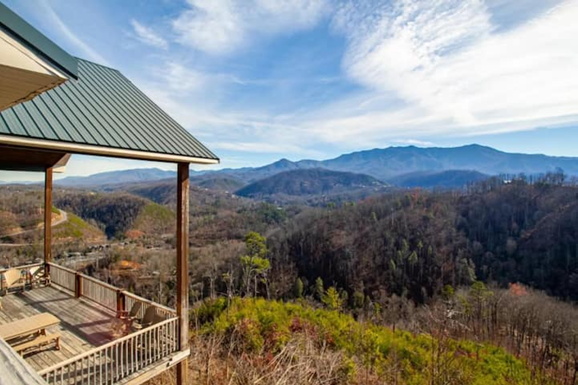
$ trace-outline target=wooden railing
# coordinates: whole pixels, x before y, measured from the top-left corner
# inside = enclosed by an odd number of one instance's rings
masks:
[[[38,262],[40,263],[37,263],[25,265],[13,267],[8,268],[0,269],[0,274],[1,274],[9,270],[13,270],[26,271],[33,269],[33,268],[42,266],[45,264],[42,262]]]
[[[107,308],[114,311],[119,311],[118,306],[117,299],[122,290],[119,289],[113,286],[83,274],[79,274],[78,277],[80,279],[81,293],[78,297],[86,298]]]
[[[178,318],[173,317],[142,330],[96,348],[39,372],[47,383],[62,385],[91,384],[99,385],[112,384],[119,382],[135,373],[168,357],[179,351],[178,340],[179,336],[178,327]]]
[[[49,263],[50,275],[50,282],[73,293],[76,298],[82,298],[96,303],[120,314],[121,312],[128,313],[138,301],[142,304],[136,318],[143,318],[147,308],[153,306],[157,309],[158,313],[164,315],[165,319],[176,316],[176,310],[161,305],[101,281],[97,279],[75,271],[71,269],[57,265],[53,263]]]
[[[140,302],[142,306],[136,315],[136,318],[143,318],[146,311],[149,307],[153,306],[157,309],[157,313],[163,315],[166,319],[176,316],[176,311],[173,309],[159,304],[141,297],[129,292],[124,291],[123,293],[124,299],[124,309],[127,313],[130,312],[134,305],[138,302]]]
[[[76,279],[77,272],[71,269],[64,267],[51,263],[49,263],[48,266],[50,273],[50,282],[74,293],[76,290],[76,285],[77,277]]]

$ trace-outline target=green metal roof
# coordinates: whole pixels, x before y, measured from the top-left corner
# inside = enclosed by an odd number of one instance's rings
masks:
[[[3,4],[0,1],[0,26],[2,26],[29,48],[60,69],[73,78],[77,78],[77,63],[75,58],[67,53]]]
[[[60,86],[41,94],[32,100],[15,106],[0,113],[0,144],[4,135],[21,138],[91,146],[91,148],[107,148],[204,159],[216,164],[218,158],[209,150],[155,104],[125,77],[119,71],[78,58],[78,80],[70,80]]]

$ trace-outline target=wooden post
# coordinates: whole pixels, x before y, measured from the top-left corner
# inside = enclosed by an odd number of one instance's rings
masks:
[[[48,284],[50,277],[50,272],[48,263],[52,261],[51,244],[52,226],[51,228],[52,216],[52,201],[53,169],[52,167],[48,167],[45,172],[44,218],[44,256],[45,268],[44,272],[46,281]]]
[[[188,312],[189,304],[189,293],[188,289],[189,275],[188,261],[189,253],[189,163],[178,163],[177,190],[177,241],[176,245],[177,265],[177,285],[176,308],[179,319],[179,346],[181,351],[188,348],[189,316]],[[188,360],[184,360],[177,364],[177,384],[183,385],[188,383]]]
[[[125,308],[125,296],[122,290],[118,288],[117,293],[117,317],[119,317],[124,314]]]
[[[82,278],[81,274],[77,272],[75,275],[75,298],[80,298],[82,295]]]

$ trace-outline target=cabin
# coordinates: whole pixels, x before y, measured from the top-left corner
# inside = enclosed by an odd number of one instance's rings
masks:
[[[159,107],[117,70],[71,56],[0,2],[0,169],[44,173],[44,257],[42,262],[0,270],[2,281],[0,317],[0,383],[6,384],[139,384],[172,367],[176,367],[178,385],[187,383],[189,281],[189,164],[215,164],[220,161],[215,155]],[[51,220],[53,173],[64,171],[71,154],[80,154],[172,163],[177,165],[176,265],[177,269],[176,305],[173,309],[138,296],[121,287],[116,287],[54,263],[52,256]]]

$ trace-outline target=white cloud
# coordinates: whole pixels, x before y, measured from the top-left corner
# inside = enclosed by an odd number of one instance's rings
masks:
[[[277,154],[290,152],[291,153],[303,154],[304,150],[301,147],[294,145],[280,143],[262,142],[246,142],[236,141],[234,142],[212,142],[208,143],[209,147],[219,150],[227,150],[243,152],[260,153],[277,153]]]
[[[78,48],[86,57],[86,58],[94,61],[100,64],[106,65],[110,65],[106,59],[93,49],[86,43],[78,37],[78,34],[72,31],[61,19],[58,15],[45,0],[41,0],[40,4],[44,12],[43,13],[63,36]]]
[[[326,13],[328,6],[327,0],[216,0],[212,1],[194,0],[188,0],[190,8],[183,12],[178,18],[173,21],[173,28],[178,35],[180,43],[211,54],[222,54],[231,52],[246,44],[252,36],[268,36],[307,29],[315,25],[322,16]]]
[[[578,34],[578,0],[567,1],[542,15],[505,32],[497,31],[483,2],[475,0],[462,1],[452,0],[418,1],[400,0],[389,6],[383,5],[368,7],[353,2],[339,9],[334,20],[334,28],[346,37],[349,45],[342,66],[350,78],[367,88],[369,100],[384,95],[395,95],[400,101],[396,106],[380,105],[344,111],[341,104],[335,110],[330,107],[312,122],[307,123],[320,136],[332,142],[352,141],[362,143],[381,138],[399,137],[410,132],[412,136],[441,134],[462,135],[514,131],[534,128],[538,125],[552,125],[578,120],[578,46],[575,39]]]
[[[232,82],[252,86],[251,81],[239,80],[232,74],[206,73],[185,61],[169,60],[142,84],[147,93],[180,123],[214,150],[286,155],[326,157],[326,152],[384,146],[388,143],[433,145],[422,138],[465,136],[517,131],[578,121],[578,47],[573,40],[578,33],[578,0],[569,1],[513,28],[500,29],[493,24],[490,10],[479,0],[444,0],[422,1],[399,0],[394,2],[351,2],[338,9],[333,16],[333,29],[345,37],[347,45],[342,67],[347,76],[363,87],[320,106],[302,106],[297,110],[272,108],[267,100],[257,105],[229,103],[236,94],[231,89]],[[325,11],[312,11],[310,18],[294,15],[293,3],[255,1],[256,7],[231,1],[191,2],[191,9],[184,12],[174,25],[188,45],[215,54],[227,53],[250,40],[253,34],[280,33],[314,25]],[[294,26],[286,26],[285,20],[296,19]],[[273,86],[258,78],[259,86]],[[288,7],[282,16],[278,16],[281,7]]]
[[[167,85],[171,90],[176,91],[190,92],[195,91],[200,91],[207,86],[210,75],[181,64],[176,62],[166,62],[164,68],[159,71],[161,73]]]
[[[517,131],[578,121],[578,47],[574,40],[578,33],[578,0],[570,0],[514,27],[503,29],[493,24],[491,10],[480,0],[400,0],[392,2],[348,2],[334,11],[332,22],[334,30],[345,37],[348,45],[341,65],[347,76],[365,90],[347,94],[320,107],[310,108],[304,106],[298,113],[287,111],[281,115],[257,115],[251,110],[232,112],[216,104],[200,114],[177,109],[194,130],[198,127],[209,140],[223,135],[232,141],[242,143],[235,148],[268,152],[269,146],[246,146],[246,137],[254,138],[256,143],[286,143],[303,151],[328,144],[342,148],[357,148],[390,142],[402,143],[408,136],[419,142],[420,137],[445,136],[463,136]],[[175,29],[181,28],[181,39],[191,46],[212,53],[228,53],[257,33],[274,33],[308,27],[318,22],[328,7],[325,3],[309,13],[289,4],[260,2],[254,7],[232,1],[204,3],[190,2],[191,6],[175,23]],[[295,20],[293,27],[283,24],[289,19]],[[175,68],[175,80],[181,71]],[[258,107],[266,112],[267,104]],[[285,9],[282,17],[278,9]],[[178,79],[177,84],[188,84]]]
[[[158,35],[155,31],[133,19],[131,20],[131,24],[135,33],[135,37],[141,42],[150,46],[166,50],[168,47],[168,43],[165,39]]]

